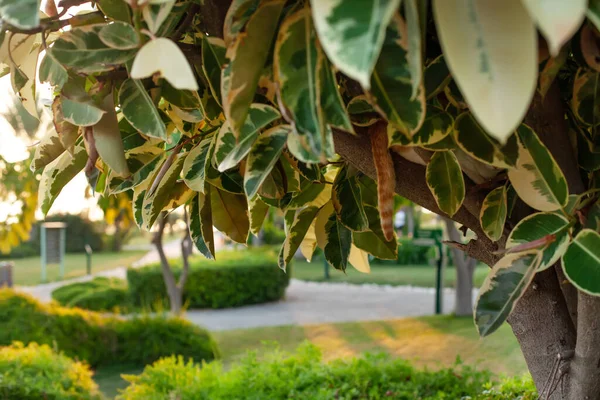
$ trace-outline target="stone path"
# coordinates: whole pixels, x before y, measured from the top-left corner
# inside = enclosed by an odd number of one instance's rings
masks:
[[[211,330],[224,330],[283,325],[300,325],[324,323],[379,320],[415,316],[430,315],[434,313],[434,289],[405,286],[389,286],[368,284],[356,285],[341,283],[325,283],[309,282],[292,279],[286,293],[286,298],[278,302],[229,309],[213,310],[189,310],[184,316],[195,324],[201,325]],[[126,267],[121,267],[87,276],[63,281],[28,287],[21,286],[16,289],[30,294],[42,301],[50,301],[52,290],[69,283],[87,281],[99,276],[126,278]],[[444,313],[452,312],[454,304],[454,289],[444,289]],[[153,249],[134,264],[135,267],[158,261],[158,254]],[[179,240],[165,245],[165,251],[168,257],[177,257],[180,253]],[[476,289],[472,294],[476,297]]]

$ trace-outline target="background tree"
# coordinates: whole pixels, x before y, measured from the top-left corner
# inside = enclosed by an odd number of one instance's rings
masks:
[[[206,257],[214,257],[213,225],[234,241],[245,244],[249,233],[257,234],[269,206],[284,210],[287,235],[279,256],[280,265],[284,270],[298,248],[322,248],[328,262],[342,270],[349,265],[368,271],[367,252],[380,258],[396,258],[397,246],[392,222],[394,192],[473,231],[477,238],[461,247],[471,256],[493,267],[479,296],[474,319],[481,335],[490,334],[508,318],[542,397],[553,398],[600,399],[600,321],[600,236],[598,232],[600,150],[597,131],[599,1],[467,0],[292,1],[276,0],[195,1],[155,0],[98,0],[98,10],[70,16],[68,8],[85,0],[58,1],[56,17],[40,17],[38,0],[0,0],[4,34],[0,59],[10,72],[13,88],[30,114],[38,114],[35,100],[36,78],[52,83],[56,96],[51,108],[55,129],[40,143],[40,153],[53,156],[33,159],[34,169],[43,169],[39,194],[42,211],[47,212],[63,186],[80,171],[97,172],[107,194],[131,191],[135,223],[149,230],[162,213],[184,205],[189,210],[192,241]],[[40,50],[45,52],[38,71],[36,67]]]
[[[463,316],[472,315],[473,311],[473,281],[475,269],[477,265],[477,260],[471,257],[462,250],[455,246],[451,246],[450,249],[453,262],[456,272],[455,308],[454,312],[458,316]],[[455,222],[448,218],[443,218],[449,240],[456,244],[462,244],[463,240],[462,235],[457,228]]]

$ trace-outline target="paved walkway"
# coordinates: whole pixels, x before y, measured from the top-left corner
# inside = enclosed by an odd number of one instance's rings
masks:
[[[278,302],[236,308],[215,310],[190,310],[185,315],[191,322],[201,325],[211,330],[224,330],[283,325],[301,325],[323,323],[380,320],[414,316],[430,315],[434,313],[434,289],[405,286],[389,286],[369,284],[359,285],[340,283],[325,283],[309,282],[292,279],[286,293],[286,298]],[[50,302],[52,291],[61,286],[75,282],[88,281],[98,276],[126,278],[126,267],[117,268],[74,279],[28,287],[22,286],[17,289],[30,294],[42,301]],[[454,289],[444,289],[444,313],[452,312],[454,305]],[[137,267],[158,261],[158,253],[153,249],[132,266]],[[180,253],[179,240],[165,245],[165,251],[168,257],[177,257]],[[476,289],[472,294],[476,297]]]
[[[323,323],[381,320],[415,316],[430,315],[434,313],[434,289],[405,286],[395,287],[369,284],[363,285],[356,285],[341,283],[331,283],[309,282],[292,279],[287,291],[285,300],[277,302],[236,308],[215,310],[191,310],[186,313],[186,318],[211,330],[224,330],[283,325],[302,325]],[[454,289],[444,289],[444,313],[452,312],[454,305]],[[477,293],[474,289],[473,293],[474,299]]]

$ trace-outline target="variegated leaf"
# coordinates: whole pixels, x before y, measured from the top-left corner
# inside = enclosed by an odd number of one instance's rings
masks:
[[[542,250],[542,258],[537,271],[541,271],[554,265],[566,251],[570,241],[569,222],[566,218],[555,213],[535,213],[524,218],[514,227],[509,236],[506,243],[506,248],[509,249],[544,238],[549,235],[555,235],[555,239],[544,248]]]
[[[158,2],[150,2],[146,6],[142,8],[142,14],[145,21],[151,33],[157,33],[171,12],[176,1],[174,0],[165,0]]]
[[[596,29],[600,30],[600,0],[589,0],[589,4],[588,9],[586,13],[587,18],[591,21],[596,28]]]
[[[215,187],[210,187],[210,194],[213,225],[221,232],[235,242],[245,244],[247,241],[249,229],[248,207],[245,195],[238,195],[227,192]]]
[[[157,38],[148,42],[140,49],[135,58],[130,73],[131,78],[135,80],[146,78],[158,73],[176,89],[197,91],[199,88],[195,77],[191,67],[181,49],[171,40],[167,38]]]
[[[198,192],[204,193],[207,171],[210,165],[210,156],[214,137],[210,137],[203,140],[190,151],[183,165],[182,174],[184,181],[189,188]]]
[[[506,186],[501,186],[489,192],[485,198],[481,208],[479,217],[481,226],[485,234],[493,241],[499,240],[503,232],[507,214],[507,195]]]
[[[157,170],[156,174],[153,176],[151,186],[146,193],[143,202],[143,209],[142,213],[143,219],[143,229],[149,231],[158,217],[163,208],[168,204],[181,171],[187,154],[178,154],[168,167],[164,175],[161,175],[162,168]]]
[[[44,136],[36,146],[34,157],[30,166],[31,171],[34,172],[44,167],[53,161],[66,151],[61,141],[58,134],[55,129],[50,128],[47,132],[46,136]]]
[[[562,265],[566,276],[578,289],[586,293],[596,296],[600,295],[600,235],[596,231],[589,229],[583,229],[575,237],[562,257]]]
[[[414,76],[409,60],[409,53],[408,34],[405,21],[397,14],[387,28],[382,50],[371,79],[370,99],[377,111],[381,114],[398,130],[405,135],[412,136],[422,125],[426,114],[425,93],[421,75]],[[413,83],[417,79],[419,83],[413,97]]]
[[[253,13],[258,7],[261,1],[262,0],[232,0],[224,20],[223,33],[224,40],[227,46],[231,45],[236,38],[244,29]]]
[[[285,0],[271,0],[260,3],[244,25],[245,31],[238,33],[234,40],[228,46],[226,54],[227,63],[222,71],[221,80],[221,95],[224,113],[234,132],[240,132],[255,94],[260,76],[271,47],[272,40],[275,33],[279,17],[285,3]]]
[[[98,123],[106,112],[94,104],[90,101],[81,102],[67,98],[69,97],[61,96],[61,102],[62,114],[65,121],[77,126],[92,126]]]
[[[293,219],[287,233],[286,238],[280,250],[278,264],[281,269],[286,270],[286,268],[289,263],[298,249],[317,214],[319,207],[312,206],[295,211]]]
[[[353,127],[338,89],[338,83],[336,79],[335,71],[326,58],[322,51],[318,51],[318,55],[319,59],[317,63],[317,88],[318,110],[322,115],[322,120],[330,127],[340,129],[350,133],[354,133]]]
[[[112,48],[124,50],[137,48],[140,44],[140,39],[132,24],[117,21],[102,27],[98,33],[99,39],[107,46]]]
[[[164,79],[161,83],[161,89],[160,93],[163,98],[172,105],[185,110],[199,110],[202,114],[206,114],[203,108],[202,102],[196,91],[186,90],[178,90],[171,85]]]
[[[429,63],[425,68],[424,75],[424,85],[427,99],[431,99],[439,93],[442,92],[451,80],[451,75],[443,55],[440,55]]]
[[[405,0],[403,4],[404,6],[404,13],[407,27],[406,31],[408,39],[408,51],[407,58],[410,72],[412,87],[412,98],[416,98],[424,88],[421,84],[423,77],[423,57],[422,40],[425,36],[421,31],[421,18],[426,18],[426,15],[422,16],[419,15],[419,5],[416,3],[423,3],[418,0]]]
[[[327,243],[323,249],[325,258],[330,265],[337,269],[345,271],[347,266],[352,244],[352,231],[342,224],[335,212],[329,216],[325,228],[327,239]]]
[[[364,88],[369,88],[371,75],[380,53],[384,40],[386,27],[399,5],[399,0],[376,0],[372,1],[350,0],[311,0],[314,23],[321,42],[328,57],[340,71],[359,82]]]
[[[120,21],[128,23],[131,22],[131,15],[130,8],[127,3],[126,3],[121,0],[97,0],[97,5],[104,15],[116,21]]]
[[[249,214],[250,230],[253,235],[258,236],[268,212],[269,206],[258,197],[260,196],[256,196],[248,201],[249,210]]]
[[[88,158],[82,139],[75,147],[73,155],[67,152],[64,152],[52,162],[45,166],[42,174],[38,191],[38,202],[44,215],[48,213],[53,203],[60,193],[64,186],[74,178],[84,167]]]
[[[321,100],[319,96],[321,92],[320,85],[321,75],[329,73],[322,64],[326,61],[317,43],[316,35],[313,29],[309,10],[305,8],[287,17],[281,26],[275,46],[274,61],[274,76],[279,89],[280,108],[284,116],[293,126],[294,132],[289,135],[288,146],[291,153],[301,161],[315,163],[323,161],[329,156],[333,155],[331,132],[327,127],[323,114],[324,110],[320,106]],[[337,101],[338,97],[330,97],[324,101],[330,103],[329,107]]]
[[[389,241],[385,239],[381,226],[378,209],[370,206],[365,206],[364,209],[369,221],[369,230],[362,232],[353,232],[352,235],[354,245],[380,259],[389,259],[393,260],[397,259],[397,251],[398,245],[395,238]]]
[[[79,72],[88,74],[107,71],[125,63],[135,55],[137,49],[130,49],[124,50],[112,48],[106,45],[100,40],[99,35],[103,25],[91,25],[70,30],[62,34],[56,41],[52,47],[52,53],[58,62],[64,66]]]
[[[515,305],[524,293],[531,282],[538,268],[542,258],[541,252],[537,250],[531,250],[526,252],[508,254],[496,263],[486,278],[480,289],[475,309],[475,323],[479,332],[480,336],[484,337],[492,333],[500,327],[513,310]]]
[[[253,198],[279,159],[287,140],[287,137],[290,131],[289,126],[285,125],[279,125],[268,130],[260,135],[252,147],[248,156],[244,178],[244,187],[247,198]]]
[[[144,180],[134,187],[133,191],[132,200],[132,211],[136,224],[140,229],[144,229],[144,207],[144,199],[149,188],[152,183],[152,179],[155,174],[150,175]]]
[[[426,171],[426,181],[441,211],[452,217],[459,209],[465,197],[465,189],[464,180],[461,169],[456,157],[452,151],[439,151],[434,153],[427,166]]]
[[[189,224],[191,237],[196,247],[207,259],[215,259],[215,244],[212,223],[210,188],[207,188],[207,194],[199,193],[193,198],[190,204],[190,219]]]
[[[600,123],[600,72],[592,71],[582,68],[580,68],[577,72],[573,86],[573,95],[571,103],[571,108],[577,119],[587,125],[595,126]]]
[[[520,198],[527,204],[536,210],[545,211],[555,211],[566,205],[569,193],[566,180],[561,170],[549,151],[539,139],[533,130],[525,125],[521,125],[516,132],[519,144],[519,153],[516,167],[507,171],[510,181]]]
[[[501,2],[481,0],[433,0],[434,17],[445,59],[473,114],[488,133],[503,144],[521,122],[528,108],[536,88],[538,68],[537,57],[537,34],[534,24],[520,0],[506,0]]]
[[[445,139],[452,131],[454,122],[452,116],[448,113],[440,108],[433,106],[427,107],[425,120],[419,130],[410,138],[405,134],[395,129],[394,125],[388,125],[388,139],[390,147],[395,145],[406,146],[426,146],[435,144]]]
[[[332,202],[337,215],[341,223],[353,231],[366,231],[369,227],[369,221],[367,216],[363,207],[363,201],[358,180],[356,175],[351,175],[347,167],[344,167],[338,174],[333,184],[332,197]]]
[[[119,101],[123,115],[131,125],[143,134],[153,138],[166,139],[167,137],[166,127],[146,90],[140,81],[131,79],[127,79],[121,86],[119,93]]]
[[[573,35],[579,28],[584,20],[587,9],[587,0],[571,0],[567,1],[557,0],[523,0],[524,5],[546,39],[551,55],[556,56],[561,48]]]
[[[73,148],[82,130],[77,126],[65,121],[62,112],[61,96],[56,96],[51,106],[53,118],[53,123],[61,143],[66,150],[73,153]]]
[[[154,175],[160,167],[165,159],[163,156],[159,155],[155,156],[149,160],[138,170],[129,178],[121,183],[114,190],[113,188],[112,194],[120,193],[136,187],[146,181]]]
[[[380,115],[376,112],[372,105],[369,102],[366,95],[360,95],[351,99],[347,106],[347,111],[349,114],[353,125],[359,126],[363,127],[372,125],[376,122],[381,119]]]
[[[5,22],[15,27],[23,29],[31,29],[37,27],[39,24],[39,9],[40,7],[39,0],[0,0],[0,14]]]
[[[502,168],[511,168],[516,165],[518,152],[518,147],[516,135],[509,136],[504,145],[497,140],[487,134],[471,113],[465,112],[457,117],[454,124],[454,137],[459,147],[465,152],[475,159],[491,166]]]
[[[220,189],[228,192],[234,194],[244,194],[243,183],[243,178],[238,170],[231,170],[221,173],[215,169],[211,166],[209,166],[207,171],[206,180],[207,182]]]
[[[66,68],[60,64],[53,54],[51,48],[47,49],[45,55],[40,64],[39,71],[39,78],[40,82],[47,82],[54,86],[59,91],[66,82],[67,82],[68,78],[68,74]]]
[[[274,108],[270,106],[256,103],[250,106],[244,125],[241,127],[238,135],[235,134],[229,121],[225,121],[218,133],[214,155],[215,164],[220,172],[233,168],[247,155],[261,130],[280,117],[279,112]]]
[[[325,228],[330,216],[335,215],[332,203],[329,201],[321,208],[305,237],[305,241],[313,229],[316,242],[321,249],[325,249],[327,247],[329,238]],[[370,268],[369,261],[367,252],[358,248],[355,244],[350,244],[350,252],[348,257],[348,261],[354,268],[363,273],[370,273]]]
[[[118,176],[125,177],[129,175],[129,169],[125,158],[123,142],[119,128],[113,97],[112,91],[104,98],[102,108],[105,112],[99,122],[92,127],[93,134],[96,148],[100,157]]]
[[[221,105],[221,73],[222,67],[225,63],[226,46],[223,40],[215,37],[203,37],[202,48],[202,69],[209,85],[210,90],[215,100]]]

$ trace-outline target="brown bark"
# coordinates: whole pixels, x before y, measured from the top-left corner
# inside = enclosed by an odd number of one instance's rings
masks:
[[[455,247],[450,247],[456,273],[455,308],[455,315],[460,316],[465,316],[472,315],[473,311],[473,297],[472,293],[473,287],[473,276],[477,261],[475,258],[470,257],[461,250]],[[444,221],[449,239],[454,242],[461,243],[461,235],[455,225],[454,221],[448,218],[444,218]]]
[[[540,394],[548,388],[558,355],[567,353],[575,348],[575,328],[569,316],[565,301],[560,290],[554,269],[551,268],[543,272],[537,274],[531,286],[517,303],[508,320],[519,343],[529,370]],[[560,399],[562,395],[561,391],[555,391],[548,399]],[[574,396],[565,398],[575,400]]]
[[[164,251],[163,244],[163,238],[164,232],[168,219],[168,215],[163,212],[158,219],[158,229],[154,236],[153,241],[159,255],[162,273],[169,299],[170,307],[171,312],[176,315],[180,314],[182,309],[182,288],[179,287],[177,283],[169,262]]]

